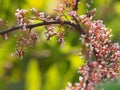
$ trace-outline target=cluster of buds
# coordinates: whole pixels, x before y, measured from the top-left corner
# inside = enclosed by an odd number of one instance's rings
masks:
[[[15,15],[17,18],[18,24],[24,27],[21,28],[24,30],[26,30],[26,27],[28,22],[28,18],[27,17],[28,11],[23,9],[19,10],[21,9],[17,9]],[[26,15],[26,16],[25,17],[25,15]]]
[[[89,30],[85,30],[85,34],[80,36],[83,38],[81,39],[83,44],[84,43],[89,50],[87,51],[89,51],[91,55],[89,55],[88,60],[86,64],[80,67],[79,72],[81,75],[79,81],[79,83],[75,83],[75,85],[73,86],[69,86],[65,89],[68,90],[95,90],[96,84],[97,84],[103,80],[109,79],[112,80],[119,77],[118,76],[119,71],[118,70],[119,68],[118,63],[119,65],[120,55],[120,47],[118,43],[112,43],[111,40],[110,41],[112,35],[110,33],[111,30],[105,27],[102,20],[98,20],[96,21],[92,20],[92,17],[88,17],[87,15],[82,15],[81,17],[80,15],[80,19],[81,23]],[[91,56],[92,58],[93,57],[92,53],[94,53],[94,58],[97,58],[92,60],[91,61]]]
[[[46,28],[46,32],[44,33],[48,41],[49,39],[50,41],[51,37],[56,36],[58,37],[58,41],[62,46],[63,47],[65,43],[64,38],[64,32],[60,30],[58,31],[55,31],[55,29],[54,25],[46,25],[45,28]],[[58,28],[60,29],[60,27]]]
[[[50,38],[58,34],[57,33],[56,31],[55,33],[55,29],[54,25],[46,25],[45,28],[46,28],[46,32],[44,33],[48,41],[49,39],[50,41]]]
[[[31,47],[36,44],[36,43],[38,39],[38,35],[32,31],[27,35],[29,36],[20,36],[18,39],[16,46],[16,52],[12,54],[12,56],[16,55],[17,56],[20,58],[22,58],[26,50],[26,47]]]
[[[110,39],[112,35],[110,33],[111,30],[110,30],[103,25],[103,21],[102,20],[92,21],[92,18],[87,17],[83,17],[81,20],[81,22],[90,30],[86,30],[86,35],[82,35],[84,36],[82,41],[86,41],[83,43],[85,43],[87,47],[89,47],[91,52],[94,51],[96,56],[98,60],[98,61],[102,61],[104,60],[109,62],[110,61],[112,62],[117,60],[120,56],[119,48],[120,50],[119,44],[115,43],[112,43]]]
[[[7,24],[1,17],[0,20],[0,29],[1,27],[2,26],[6,26]]]
[[[65,9],[65,5],[64,4],[60,4],[58,8],[54,8],[55,11],[61,13],[63,13]]]
[[[23,27],[21,28],[23,31],[22,36],[19,37],[16,45],[16,51],[13,55],[12,53],[12,56],[16,55],[20,58],[22,58],[26,50],[26,47],[31,47],[37,42],[38,38],[37,34],[30,30],[32,29],[30,28],[27,29],[27,25],[35,23],[34,22],[34,20],[38,20],[42,21],[46,20],[44,18],[45,16],[43,12],[39,12],[37,9],[33,8],[28,10],[21,9],[17,9],[15,15],[17,18],[18,24]]]
[[[45,18],[44,12],[40,12],[34,8],[33,8],[29,10],[20,9],[22,10],[18,9],[17,8],[15,15],[17,18],[18,24],[23,27],[21,28],[24,30],[28,29],[25,27],[29,24],[33,23],[35,19],[36,20],[40,20],[44,21],[45,20],[44,16]],[[31,12],[33,15],[30,15]]]
[[[29,10],[36,16],[31,18],[32,19],[44,20],[45,19],[45,15],[44,12],[39,12],[37,9],[33,8]]]
[[[70,11],[69,14],[71,17],[77,17],[77,12],[75,11]]]
[[[65,43],[64,38],[64,32],[59,32],[57,35],[59,39],[58,38],[58,42],[62,45],[63,48]]]
[[[53,21],[53,18],[49,16],[46,16],[46,18],[44,12],[39,12],[37,9],[33,8],[28,10],[21,9],[17,9],[15,15],[17,18],[18,23],[21,27],[22,26],[23,33],[24,33],[22,37],[21,35],[20,38],[18,40],[17,46],[16,53],[12,55],[16,55],[21,58],[23,55],[25,51],[27,46],[30,46],[31,47],[36,43],[37,39],[38,39],[36,34],[30,31],[30,33],[27,33],[27,29],[29,32],[29,29],[32,29],[27,27],[29,24],[33,24],[35,19],[36,20],[37,20],[45,22],[49,22]],[[46,28],[45,35],[48,41],[49,40],[50,40],[51,37],[56,36],[58,37],[58,42],[63,46],[65,42],[64,41],[64,36],[63,32],[59,31],[56,31],[55,29],[55,25],[53,24],[49,24],[51,25],[45,25],[45,30]],[[63,13],[63,12],[65,9],[64,4],[61,4],[59,8],[58,8],[55,10],[59,12],[59,13]],[[61,16],[57,19],[55,20],[57,20],[61,18]],[[26,33],[27,37],[25,36],[24,36]],[[61,14],[57,15],[59,16]]]
[[[69,9],[73,10],[73,8],[74,8],[76,4],[76,0],[63,0],[63,2],[64,2],[66,6],[68,6]]]

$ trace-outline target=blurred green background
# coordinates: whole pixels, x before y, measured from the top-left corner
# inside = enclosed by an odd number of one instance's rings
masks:
[[[78,82],[78,78],[80,74],[77,73],[78,68],[83,64],[84,64],[85,60],[81,59],[79,55],[78,54],[81,48],[81,43],[79,39],[80,35],[79,36],[77,32],[68,33],[65,37],[65,47],[63,48],[54,40],[51,41],[53,42],[46,41],[44,35],[44,27],[40,27],[34,29],[38,34],[39,36],[39,40],[37,44],[32,48],[28,48],[22,60],[19,59],[15,57],[11,57],[11,52],[12,54],[15,50],[16,42],[15,34],[20,32],[18,32],[18,31],[10,33],[9,36],[8,40],[3,40],[5,39],[0,38],[0,90],[60,90],[66,86],[68,82]],[[3,19],[8,21],[10,25],[16,25],[16,19],[14,14],[17,8],[18,9],[24,8],[22,9],[36,8],[40,11],[43,11],[47,13],[47,14],[54,15],[53,8],[57,5],[59,5],[56,3],[60,1],[58,0],[0,0],[0,18],[4,18]],[[94,3],[92,3],[90,9],[95,7],[96,9],[97,7],[97,13],[95,19],[102,19],[107,27],[112,29],[112,35],[113,33],[112,41],[115,42],[119,42],[120,44],[120,37],[119,39],[120,33],[120,0],[94,0]],[[79,9],[78,11],[79,13],[84,14],[86,9],[82,1],[79,5]],[[105,84],[107,87],[104,86],[106,90],[120,90],[119,84],[118,83],[118,89],[110,88],[111,87],[117,87],[117,86]],[[89,2],[89,0],[86,1]]]

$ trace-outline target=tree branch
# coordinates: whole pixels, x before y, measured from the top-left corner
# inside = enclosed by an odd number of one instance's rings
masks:
[[[78,9],[78,4],[80,0],[76,0],[76,3],[74,8],[72,9],[75,11],[79,10]]]
[[[30,28],[30,29],[41,26],[53,24],[61,24],[66,25],[64,24],[69,25],[73,27],[78,30],[80,34],[85,34],[85,33],[81,26],[77,25],[76,24],[69,21],[61,21],[57,20],[57,22],[55,19],[54,21],[44,22],[37,23],[35,24],[27,25],[26,28]],[[14,31],[18,30],[22,28],[22,26],[14,26],[16,27],[12,27],[6,30],[0,30],[0,35],[3,35],[8,33]]]

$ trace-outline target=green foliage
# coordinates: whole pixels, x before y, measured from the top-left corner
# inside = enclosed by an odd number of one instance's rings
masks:
[[[107,80],[99,84],[98,85],[96,88],[96,90],[119,90],[120,88],[120,81],[119,80],[115,80],[111,81]]]

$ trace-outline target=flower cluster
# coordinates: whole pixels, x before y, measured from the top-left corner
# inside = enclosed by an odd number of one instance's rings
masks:
[[[58,37],[58,41],[62,46],[63,48],[65,43],[64,38],[64,32],[60,30],[57,31],[55,31],[55,26],[53,25],[46,25],[45,28],[46,28],[46,32],[44,33],[48,41],[49,40],[50,40],[51,37],[56,36]],[[58,28],[60,29],[60,27]]]
[[[72,11],[68,13],[70,14],[69,15],[73,17],[77,17],[77,12],[76,11]]]
[[[73,8],[74,8],[76,4],[76,0],[63,0],[63,2],[64,2],[66,6],[68,6],[69,9],[73,10]]]
[[[57,35],[57,32],[55,32],[55,28],[54,25],[47,25],[45,26],[46,30],[45,35],[48,41],[49,40],[50,40],[51,37]]]
[[[64,32],[62,31],[57,34],[58,38],[58,42],[60,43],[63,48],[65,43],[64,36]]]
[[[29,47],[27,46],[31,47],[35,44],[38,39],[38,37],[36,33],[30,30],[32,29],[30,28],[27,29],[27,26],[30,24],[34,23],[34,20],[38,20],[42,21],[46,20],[43,18],[45,17],[44,12],[39,12],[37,9],[33,8],[28,10],[21,9],[17,9],[15,15],[17,18],[18,24],[23,27],[20,29],[24,30],[22,32],[22,36],[18,37],[18,40],[16,46],[16,51],[13,55],[12,53],[12,56],[16,55],[20,58],[22,58],[26,50],[26,47]]]
[[[5,22],[1,17],[0,19],[0,29],[2,25],[3,26],[6,26],[7,22]]]
[[[90,30],[86,30],[86,34],[83,39],[85,39],[81,41],[85,41],[86,46],[88,46],[89,47],[91,52],[94,51],[96,56],[98,60],[99,61],[100,61],[104,60],[110,62],[108,61],[112,61],[112,62],[117,60],[119,57],[119,48],[120,50],[119,44],[115,43],[112,43],[110,39],[112,35],[110,33],[111,30],[110,30],[103,25],[103,21],[102,20],[92,21],[91,18],[87,17],[85,17],[80,21]]]
[[[32,47],[35,43],[36,45],[36,43],[38,39],[38,35],[34,32],[32,31],[31,30],[27,36],[23,36],[23,35],[19,37],[16,45],[16,52],[12,54],[12,56],[16,55],[20,58],[22,58],[26,50],[26,47]]]
[[[65,5],[64,4],[60,4],[58,8],[54,8],[54,10],[58,12],[63,13],[63,12],[65,9]]]
[[[34,17],[30,17],[30,19],[33,19],[44,20],[45,16],[44,12],[39,12],[37,9],[33,8],[29,10],[36,16]]]
[[[81,39],[83,44],[84,43],[89,50],[89,53],[91,57],[88,57],[88,60],[86,64],[81,67],[80,66],[79,72],[83,76],[80,76],[79,83],[77,83],[73,86],[69,86],[65,89],[68,90],[95,90],[95,85],[103,80],[109,79],[113,79],[118,78],[118,67],[120,56],[120,47],[118,43],[112,43],[110,39],[112,35],[110,33],[111,30],[105,27],[102,20],[96,20],[98,21],[92,20],[92,17],[87,17],[86,15],[82,15],[81,17],[80,15],[81,23],[88,29],[85,31],[85,35],[81,35],[82,39]],[[96,59],[91,60],[92,54],[93,52],[94,54]]]
[[[18,24],[24,27],[21,29],[26,30],[26,28],[28,21],[27,17],[24,16],[28,14],[28,11],[23,9],[19,10],[21,9],[17,9],[15,15],[17,18]]]
[[[33,8],[29,10],[20,9],[22,10],[18,9],[17,8],[15,15],[17,18],[18,24],[23,27],[21,28],[24,30],[28,29],[25,27],[29,24],[33,23],[35,19],[36,20],[43,20],[44,22],[44,16],[45,18],[44,12],[40,12],[34,8]],[[33,15],[30,15],[31,12]]]

